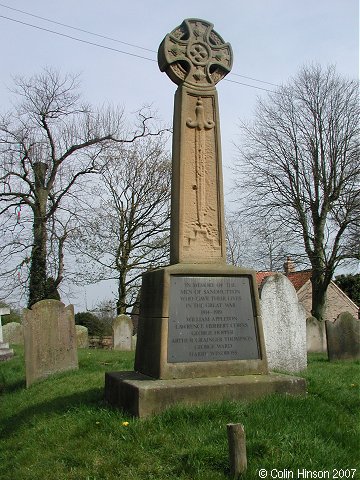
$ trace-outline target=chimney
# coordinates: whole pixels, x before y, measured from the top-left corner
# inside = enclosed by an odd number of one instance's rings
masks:
[[[294,263],[289,256],[288,256],[286,261],[283,266],[284,268],[285,273],[287,276],[290,272],[291,273],[295,272],[295,265]]]

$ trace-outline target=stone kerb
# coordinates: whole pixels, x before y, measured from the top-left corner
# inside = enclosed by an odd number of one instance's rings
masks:
[[[326,321],[325,323],[327,339],[327,348],[329,360],[356,360],[360,359],[360,321],[355,319],[348,311],[340,314],[334,322]]]
[[[306,316],[305,309],[299,304],[295,288],[287,278],[281,274],[276,274],[267,278],[263,284],[260,293],[260,301],[266,349],[269,369],[290,372],[297,372],[306,368],[307,364],[306,329]]]
[[[133,326],[131,318],[125,314],[121,314],[115,318],[112,325],[113,339],[113,350],[132,351],[132,342]]]
[[[10,344],[15,344],[22,345],[24,344],[23,329],[22,325],[20,323],[16,322],[11,322],[3,326],[3,333],[4,341]]]
[[[24,309],[23,320],[24,343],[25,349],[26,385],[28,387],[37,380],[48,377],[53,374],[79,368],[77,355],[75,323],[73,305],[66,306],[58,300],[43,300],[33,305],[31,309]]]
[[[89,343],[88,328],[84,326],[80,325],[75,325],[77,342],[77,347],[80,348],[89,348]]]

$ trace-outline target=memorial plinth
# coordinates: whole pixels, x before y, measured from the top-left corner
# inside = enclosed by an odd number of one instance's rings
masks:
[[[232,48],[214,31],[211,23],[198,19],[188,19],[166,36],[159,48],[158,57],[159,67],[179,86],[175,95],[172,171],[172,202],[170,244],[170,266],[146,273],[143,277],[135,363],[135,372],[107,373],[105,377],[105,398],[111,405],[124,409],[137,416],[144,416],[156,413],[176,403],[199,403],[212,400],[240,400],[277,392],[297,394],[305,392],[305,381],[300,378],[269,374],[267,364],[255,272],[227,265],[226,258],[219,110],[215,85],[232,69]]]
[[[135,362],[135,370],[155,378],[169,379],[254,374],[267,374],[267,366],[258,299],[254,290],[255,280],[252,272],[227,265],[177,264],[143,275],[141,315],[138,327],[138,339]]]

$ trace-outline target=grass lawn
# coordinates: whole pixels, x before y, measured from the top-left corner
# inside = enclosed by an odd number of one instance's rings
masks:
[[[360,405],[359,386],[360,362],[328,362],[324,355],[310,355],[308,369],[302,375],[307,379],[308,395],[300,397],[275,395],[248,403],[233,402],[211,403],[201,406],[172,408],[160,415],[141,420],[107,407],[103,401],[104,371],[133,370],[133,353],[98,350],[79,350],[79,371],[59,375],[25,388],[23,350],[15,346],[16,356],[12,360],[0,363],[0,479],[37,480],[187,479],[220,480],[229,478],[228,453],[226,423],[244,423],[247,439],[248,469],[244,479],[253,480],[259,478],[259,469],[267,469],[268,478],[312,478],[297,475],[298,469],[313,473],[329,472],[329,476],[313,478],[360,478]]]

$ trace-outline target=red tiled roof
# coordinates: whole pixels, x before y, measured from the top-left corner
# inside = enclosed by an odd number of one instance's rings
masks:
[[[263,271],[259,271],[261,272],[256,272],[256,278],[258,286],[259,287],[265,279],[266,278],[269,276],[274,275],[279,272]]]
[[[283,273],[292,283],[297,292],[311,277],[312,271],[310,270],[303,270],[305,271],[293,272],[286,275]],[[258,286],[259,287],[265,279],[269,276],[274,275],[279,272],[264,271],[256,272],[256,278]]]
[[[293,272],[286,274],[287,278],[291,281],[297,291],[309,280],[310,280],[312,274],[312,270],[302,270],[304,271]]]

